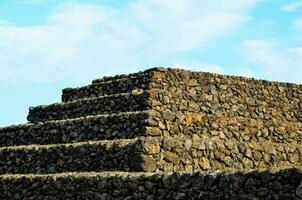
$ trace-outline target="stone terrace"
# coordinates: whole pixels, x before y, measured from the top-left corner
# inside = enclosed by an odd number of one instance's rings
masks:
[[[77,88],[67,88],[63,90],[61,103],[33,107],[29,108],[28,123],[0,128],[0,199],[178,199],[302,199],[302,85],[266,81],[247,78],[168,68],[153,68],[148,70],[132,74],[101,78],[92,81],[90,85]]]

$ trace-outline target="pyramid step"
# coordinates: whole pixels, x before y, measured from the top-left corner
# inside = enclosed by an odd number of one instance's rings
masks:
[[[50,120],[58,120],[65,119],[82,117],[90,115],[106,114],[113,113],[133,111],[139,111],[148,109],[146,101],[148,95],[146,91],[141,90],[130,93],[124,93],[112,95],[91,98],[87,98],[63,103],[55,103],[55,104],[32,107],[29,109],[29,113],[27,119],[31,122],[35,123],[40,122],[44,122]]]
[[[253,140],[258,141],[269,141],[281,143],[288,142],[302,142],[302,123],[298,122],[285,122],[274,120],[258,120],[240,117],[220,117],[203,113],[188,113],[180,115],[175,115],[170,119],[164,118],[158,113],[153,110],[145,110],[147,111],[129,112],[125,112],[117,114],[108,114],[82,117],[73,119],[48,121],[35,124],[30,123],[22,125],[12,126],[0,129],[0,147],[7,146],[41,144],[51,144],[81,142],[91,140],[116,139],[122,139],[133,138],[141,136],[161,136],[170,135],[170,136],[182,134],[185,136],[196,135],[209,138],[218,136],[222,139],[227,138],[229,139],[234,138],[241,142]]]
[[[121,172],[83,173],[68,173],[41,175],[36,174],[26,175],[4,175],[0,176],[0,198],[3,199],[102,199],[114,199],[118,200],[131,199],[204,199],[212,200],[221,199],[302,199],[302,172],[301,168],[275,168],[277,169],[255,170],[244,171],[238,170],[230,170],[206,172],[199,171],[188,173],[130,173]]]
[[[245,169],[249,169],[275,167],[302,166],[302,144],[297,142],[279,143],[268,141],[248,141],[240,142],[235,139],[222,139],[217,136],[209,138],[205,137],[198,137],[197,135],[187,136],[177,135],[172,137],[167,136],[152,142],[148,141],[142,144],[154,144],[153,146],[159,145],[158,146],[159,151],[152,154],[152,149],[144,148],[149,163],[154,163],[152,168],[144,171],[178,171],[207,170],[220,170],[228,168]]]
[[[150,89],[152,99],[153,97],[152,102],[151,106],[153,107],[157,106],[157,110],[161,111],[167,109],[173,112],[202,112],[219,116],[234,117],[243,117],[255,119],[273,120],[286,121],[298,122],[302,122],[302,103],[291,102],[287,103],[280,103],[277,105],[272,102],[268,99],[264,101],[262,101],[263,105],[259,102],[253,105],[251,105],[245,100],[239,103],[235,101],[225,101],[213,100],[212,97],[210,99],[206,99],[208,95],[201,92],[200,93],[190,97],[191,99],[189,100],[182,96],[191,95],[184,92],[178,92],[178,94],[170,92],[166,90],[154,89]],[[215,97],[219,99],[219,96]]]
[[[114,94],[123,93],[128,93],[132,91],[133,90],[141,89],[145,90],[148,86],[148,82],[150,81],[150,74],[146,73],[148,74],[139,74],[135,76],[130,76],[125,78],[109,80],[101,82],[97,82],[94,84],[88,85],[83,87],[75,88],[65,88],[62,92],[62,101],[64,102],[71,101],[83,98],[95,97]]]
[[[302,144],[296,142],[288,143],[276,143],[268,141],[260,142],[255,141],[247,142],[239,142],[235,139],[231,140],[222,140],[219,138],[203,138],[201,141],[196,138],[192,140],[188,137],[179,137],[149,137],[130,139],[108,140],[67,144],[22,146],[4,147],[0,148],[0,174],[11,173],[48,173],[98,171],[143,171],[147,172],[164,171],[168,172],[200,170],[220,170],[229,168],[244,169],[250,169],[274,167],[287,167],[302,166]]]
[[[137,78],[141,76],[145,76],[146,74],[143,72],[136,72],[138,73],[123,74],[112,76],[104,76],[104,77],[92,80],[92,84],[97,84],[110,81],[122,81],[128,79],[133,79]]]
[[[165,91],[158,91],[158,98],[155,99],[161,103],[159,107],[160,111],[164,108],[174,111],[201,111],[213,114],[214,113],[231,116],[244,116],[244,117],[268,119],[270,120],[275,119],[283,121],[287,120],[291,121],[302,122],[302,85],[294,84],[265,81],[241,77],[221,75],[201,72],[196,72],[178,69],[167,69],[166,71],[162,71],[161,75],[154,76],[150,84],[149,88],[160,88]]]
[[[10,173],[14,174],[19,173],[23,174],[32,173],[49,173],[72,172],[99,171],[135,171],[139,169],[136,164],[141,162],[138,159],[139,154],[138,149],[139,145],[137,144],[138,140],[134,139],[121,139],[119,140],[109,140],[89,142],[84,142],[67,144],[45,145],[13,146],[0,148],[0,174],[5,174]]]
[[[0,129],[0,146],[26,145],[35,144],[47,144],[66,143],[93,140],[128,138],[132,138],[145,135],[163,135],[167,133],[173,135],[181,133],[185,135],[197,134],[203,137],[212,137],[219,136],[225,138],[235,138],[239,141],[259,140],[262,141],[268,140],[276,142],[291,142],[293,141],[302,142],[302,123],[296,122],[281,122],[274,120],[256,120],[248,118],[238,117],[218,117],[214,115],[207,115],[203,113],[193,113],[182,115],[176,115],[174,121],[164,120],[151,110],[148,111],[128,112],[117,114],[90,116],[72,119],[64,120],[49,121],[44,123],[19,125]],[[169,123],[169,129],[164,125]],[[157,127],[159,123],[160,122],[161,126]]]
[[[147,121],[148,113],[147,111],[142,111],[138,112],[126,112],[117,114],[101,115],[90,116],[72,119],[48,121],[49,122],[34,124],[30,123],[22,125],[12,126],[0,129],[0,147],[21,145],[42,144],[55,144],[64,143],[81,142],[91,140],[134,138],[143,135],[146,131],[144,127],[148,125]]]
[[[209,137],[219,136],[222,138],[235,138],[241,142],[253,140],[261,141],[268,140],[281,143],[288,142],[302,142],[302,122],[285,121],[260,119],[256,119],[243,117],[232,117],[218,116],[215,114],[209,114],[201,112],[189,113],[190,112],[177,114],[170,111],[161,111],[160,113],[153,117],[153,121],[158,121],[160,124],[161,131],[167,135],[176,135],[180,133],[184,135],[189,135],[196,134]]]
[[[165,69],[161,67],[154,67],[156,68],[151,68],[146,70],[135,73],[126,74],[122,74],[113,76],[105,76],[101,78],[93,80],[92,83],[93,84],[97,84],[103,82],[117,80],[125,79],[134,78],[140,79],[141,77],[148,76],[149,73],[153,71],[157,71]]]

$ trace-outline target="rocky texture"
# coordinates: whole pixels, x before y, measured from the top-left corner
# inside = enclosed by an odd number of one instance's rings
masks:
[[[142,79],[143,84],[139,88],[136,82],[129,82],[129,88],[146,89],[151,90],[151,95],[148,102],[152,105],[152,108],[160,110],[164,108],[174,112],[192,111],[197,112],[199,111],[223,117],[234,117],[238,116],[256,119],[276,120],[301,122],[302,116],[302,102],[301,104],[302,89],[301,85],[287,83],[273,82],[248,78],[222,75],[200,72],[193,72],[185,70],[177,69],[155,68],[131,75],[122,75],[103,79],[99,81],[94,81],[95,84],[90,85],[83,88],[84,92],[88,88],[86,93],[94,96],[98,94],[103,95],[109,89],[113,94],[115,90],[119,91],[119,87],[109,87],[103,90],[97,87],[98,84],[106,84],[106,81],[116,82],[120,82],[120,79],[131,80],[136,77],[147,77]],[[79,90],[80,94],[81,89],[67,89],[74,92]]]
[[[164,108],[176,113],[189,111],[194,112],[202,112],[215,115],[222,117],[231,117],[240,116],[255,119],[259,119],[300,122],[302,121],[302,85],[291,84],[287,83],[271,82],[232,76],[226,76],[214,74],[197,72],[192,72],[184,70],[174,69],[163,69],[160,71],[153,72],[153,79],[149,86],[154,94],[150,95],[155,98],[151,100],[151,104],[154,109],[162,110]]]
[[[102,78],[96,79],[92,81],[92,84],[95,84],[108,81],[111,81],[125,79],[134,78],[141,79],[141,77],[144,77],[149,76],[150,72],[157,71],[163,69],[162,67],[156,67],[154,68],[150,68],[146,70],[135,73],[127,74],[123,74],[112,76],[103,76]]]
[[[41,121],[56,120],[73,118],[82,117],[90,115],[105,114],[122,112],[133,111],[139,111],[148,109],[148,106],[146,104],[146,100],[148,93],[141,90],[135,91],[131,93],[125,93],[114,95],[105,96],[92,98],[80,99],[80,100],[63,103],[58,103],[45,106],[32,107],[29,109],[29,113],[27,119],[31,122],[35,123]]]
[[[162,199],[173,199],[177,200],[194,199],[206,199],[210,200],[223,199],[237,199],[248,200],[257,199],[262,200],[301,199],[299,185],[302,180],[302,176],[301,169],[290,168],[286,169],[261,170],[245,171],[239,171],[235,170],[229,171],[184,173],[105,173],[74,173],[50,175],[6,175],[0,176],[0,199],[67,199],[115,199],[119,200],[132,199],[145,199],[149,200]]]
[[[126,78],[109,80],[104,82],[98,82],[94,84],[78,88],[67,88],[62,91],[62,101],[65,102],[79,99],[84,98],[96,97],[100,96],[116,94],[121,93],[131,93],[132,90],[143,89],[143,90],[147,89],[148,84],[150,81],[150,74],[146,73],[148,74],[139,74],[135,76],[131,76]]]
[[[238,142],[234,139],[230,140],[217,137],[208,138],[199,136],[195,134],[191,136],[155,137],[143,137],[139,139],[89,142],[77,143],[70,144],[21,146],[0,148],[0,173],[48,173],[72,171],[99,171],[103,170],[112,171],[118,170],[129,171],[144,171],[148,172],[163,171],[169,172],[174,171],[218,170],[227,168],[248,169],[276,167],[300,166],[302,163],[302,144],[295,142],[286,144],[274,143],[269,141],[263,142]]]
[[[146,134],[146,127],[148,124],[148,114],[147,110],[142,112],[128,112],[116,114],[104,115],[97,115],[78,118],[65,120],[41,122],[36,124],[30,123],[23,125],[12,126],[0,129],[0,146],[28,145],[35,144],[53,144],[77,142],[81,142],[91,140],[113,139],[130,138],[141,136]]]
[[[253,141],[249,142],[239,142],[234,139],[227,139],[216,136],[209,138],[201,137],[195,134],[191,136],[183,136],[179,135],[172,137],[167,137],[159,138],[157,143],[160,145],[160,153],[156,154],[149,154],[153,159],[156,166],[155,171],[180,171],[213,170],[220,170],[228,168],[243,169],[256,169],[276,167],[302,166],[302,144],[295,142],[283,144],[281,143],[275,143],[270,141],[260,142]]]
[[[224,140],[235,138],[238,141],[244,142],[255,141],[271,141],[279,143],[295,142],[293,141],[301,142],[302,136],[302,123],[298,122],[288,122],[286,123],[274,120],[265,120],[240,117],[220,117],[214,116],[200,112],[192,113],[187,113],[176,115],[169,111],[156,112],[158,111],[147,110],[140,112],[128,112],[117,114],[89,116],[67,120],[49,121],[44,123],[20,125],[0,129],[0,146],[36,144],[63,143],[107,139],[130,138],[141,136],[171,136],[175,135],[190,136],[193,134],[205,139],[213,137],[218,137]]]
[[[28,119],[32,123],[0,129],[0,173],[23,173],[29,175],[1,175],[0,197],[5,198],[82,199],[293,199],[302,198],[301,174],[302,156],[302,85],[265,81],[233,76],[228,76],[177,69],[155,68],[140,73],[110,77],[94,80],[91,85],[78,88],[68,88],[63,90],[62,103],[30,108]],[[81,174],[31,175],[27,173],[60,173],[62,172],[85,172]],[[125,172],[138,171],[146,173],[139,174],[115,172],[91,174],[91,171],[100,172],[105,170],[110,171],[120,170]],[[259,172],[259,169],[278,168],[274,171],[267,170]],[[230,171],[216,171],[226,169]],[[249,172],[248,169],[257,169]],[[145,172],[158,172],[153,174]]]
[[[112,77],[94,81],[92,85],[74,89],[68,89],[72,94],[73,98],[79,97],[81,99],[64,103],[38,107],[30,109],[29,118],[32,122],[45,121],[51,119],[64,119],[106,113],[143,110],[143,115],[134,114],[130,117],[125,113],[82,118],[78,119],[46,122],[44,126],[32,124],[31,127],[42,127],[34,134],[33,129],[23,130],[19,127],[12,131],[3,134],[4,138],[22,135],[31,141],[42,144],[53,143],[64,143],[93,140],[128,138],[137,138],[137,152],[141,158],[136,164],[140,166],[142,171],[183,171],[223,169],[227,168],[248,169],[301,165],[301,148],[302,124],[300,119],[301,105],[301,85],[262,81],[239,77],[226,76],[175,69],[156,68],[139,73]],[[135,89],[129,93],[115,94],[121,90]],[[59,123],[64,123],[63,127],[69,127],[66,129],[57,127]],[[85,98],[80,97],[89,97],[90,94],[97,97]],[[99,96],[107,93],[115,95]],[[22,144],[17,141],[9,144]],[[35,135],[36,141],[29,136]],[[145,136],[153,137],[152,141]],[[148,148],[144,148],[147,143]]]
[[[214,114],[210,114],[202,112],[183,112],[177,114],[168,110],[155,111],[153,110],[149,112],[149,126],[155,126],[152,128],[159,128],[159,135],[166,136],[180,135],[189,136],[193,134],[208,138],[218,136],[222,139],[235,139],[240,142],[261,141],[271,141],[279,143],[296,142],[302,142],[302,122],[280,121],[276,120],[256,119],[244,117],[220,117]]]
[[[0,174],[8,173],[15,174],[40,173],[52,173],[68,172],[99,171],[136,171],[140,170],[136,164],[141,163],[137,149],[140,144],[136,139],[126,139],[112,141],[106,140],[94,142],[88,142],[68,144],[48,145],[35,145],[0,148]]]

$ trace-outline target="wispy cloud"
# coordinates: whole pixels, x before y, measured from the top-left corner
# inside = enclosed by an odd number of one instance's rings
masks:
[[[282,6],[281,9],[285,11],[293,12],[298,10],[298,9],[302,8],[302,1],[300,0],[298,1],[296,1]]]
[[[259,71],[263,71],[262,77],[267,78],[273,80],[277,80],[289,82],[293,82],[302,83],[302,77],[301,79],[302,69],[302,48],[285,48],[279,47],[271,41],[259,40],[248,40],[243,43],[244,52],[251,63],[259,67]]]
[[[212,64],[202,63],[188,63],[184,64],[176,64],[170,66],[174,68],[188,69],[186,70],[201,71],[208,72],[217,73],[221,74],[226,73],[225,68],[222,66]]]
[[[186,62],[188,63],[170,65],[172,66],[170,67],[186,69],[188,70],[199,71],[215,73],[222,74],[230,75],[234,75],[248,77],[255,77],[255,75],[252,69],[248,67],[232,68],[224,66],[217,65],[215,64],[202,63],[194,62],[195,63]]]
[[[262,78],[267,78],[272,80],[276,80],[290,82],[302,83],[302,76],[301,78],[302,70],[302,18],[298,18],[289,22],[292,27],[293,32],[291,33],[290,37],[295,39],[295,45],[290,45],[290,43],[285,44],[280,38],[272,38],[269,40],[248,40],[244,41],[243,46],[243,53],[251,64],[253,64],[255,69],[254,71],[262,72]],[[285,41],[291,41],[289,39]],[[299,4],[295,4],[296,6]]]
[[[168,0],[164,1],[158,0],[140,0],[131,2],[128,6],[119,9],[109,8],[99,4],[65,3],[57,6],[53,13],[47,18],[45,24],[38,26],[25,27],[2,23],[0,25],[0,81],[52,81],[69,78],[74,80],[85,81],[101,74],[110,74],[134,71],[141,67],[154,64],[168,56],[180,52],[204,48],[211,42],[226,36],[236,30],[249,19],[249,11],[259,1],[255,0],[243,0],[233,1],[215,0],[211,1],[201,0]]]

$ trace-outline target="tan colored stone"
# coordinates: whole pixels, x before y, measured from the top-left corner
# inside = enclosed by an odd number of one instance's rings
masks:
[[[200,112],[199,113],[195,113],[192,115],[193,121],[198,122],[202,122],[204,117],[205,117],[205,114]]]
[[[251,160],[247,158],[243,158],[242,162],[243,162],[244,167],[249,169],[253,168],[254,164],[253,164],[252,160]]]
[[[199,165],[199,159],[195,158],[197,159],[193,159],[193,168],[195,169],[199,169],[200,168]]]
[[[270,146],[272,145],[264,145],[263,147],[266,153],[267,153],[271,155],[276,155],[277,153],[276,149],[275,148],[275,147]]]
[[[260,161],[259,166],[258,164],[257,168],[266,168],[267,167],[267,163],[266,165],[265,161]]]
[[[205,170],[210,169],[211,165],[209,159],[205,157],[202,157],[200,160],[200,164],[201,168]]]
[[[193,170],[193,169],[192,165],[185,165],[185,171],[190,172],[194,171]]]
[[[188,127],[193,123],[193,119],[190,115],[186,115],[184,118],[184,124],[187,128]]]
[[[159,120],[158,124],[159,128],[163,130],[167,128],[166,127],[161,120],[160,122]]]
[[[250,119],[249,124],[250,127],[256,127],[257,125],[257,121],[254,119]]]
[[[153,78],[157,80],[162,80],[164,78],[165,74],[164,72],[156,71],[154,71],[153,74]]]
[[[193,134],[192,137],[193,144],[195,142],[200,142],[201,140],[201,139],[198,134]]]
[[[198,85],[198,81],[195,79],[190,79],[188,82],[188,86],[197,86]]]
[[[152,156],[148,155],[143,155],[142,158],[142,166],[141,166],[143,171],[148,172],[154,172],[156,169],[157,168],[155,159]]]
[[[170,135],[170,134],[167,130],[163,130],[163,137],[169,137]]]
[[[232,167],[233,163],[233,161],[231,157],[230,156],[226,156],[224,159],[224,163],[225,162],[227,167]]]
[[[199,150],[205,150],[206,149],[206,145],[204,141],[203,141],[199,143],[197,147]]]
[[[260,161],[262,159],[262,155],[261,152],[257,151],[255,151],[253,155],[255,160],[258,161]]]
[[[223,90],[227,90],[228,86],[226,85],[219,85],[219,87]]]
[[[184,143],[184,146],[187,152],[188,151],[191,149],[192,145],[192,140],[191,140],[188,138],[187,138]]]
[[[263,157],[265,162],[268,163],[272,160],[271,159],[270,155],[265,153]]]
[[[156,154],[160,152],[160,146],[159,141],[155,138],[148,138],[143,144],[144,149],[147,154]]]
[[[218,123],[219,123],[219,127],[226,127],[228,124],[228,122],[226,118],[221,118]]]
[[[258,129],[262,129],[264,126],[263,121],[259,120],[257,120],[257,127]]]
[[[282,86],[278,86],[278,88],[281,93],[284,92],[284,88]]]
[[[164,120],[173,121],[175,118],[176,117],[174,113],[169,110],[167,110],[163,112],[162,115],[162,116]]]
[[[193,164],[192,163],[192,159],[189,153],[185,151],[186,152],[182,153],[180,157],[182,162],[187,165]]]
[[[226,138],[225,134],[221,131],[219,131],[219,138],[221,139],[225,139]]]
[[[289,161],[294,164],[298,164],[299,160],[299,156],[296,154],[291,154],[293,155],[289,155]]]
[[[131,93],[134,95],[139,95],[143,93],[144,91],[141,89],[134,89],[136,90],[132,90]]]
[[[246,149],[245,154],[246,157],[251,158],[252,158],[252,151],[250,149]]]
[[[170,102],[170,100],[168,96],[163,96],[163,104],[169,104]]]
[[[162,135],[162,131],[157,127],[146,127],[146,129],[147,135],[156,136]]]
[[[171,163],[165,163],[163,167],[164,172],[172,172],[173,170],[173,164]]]
[[[163,154],[163,158],[169,162],[171,162],[176,165],[180,164],[179,163],[179,159],[178,157],[175,153],[168,151],[164,151]]]
[[[213,101],[213,95],[206,95],[204,96],[207,101]]]

